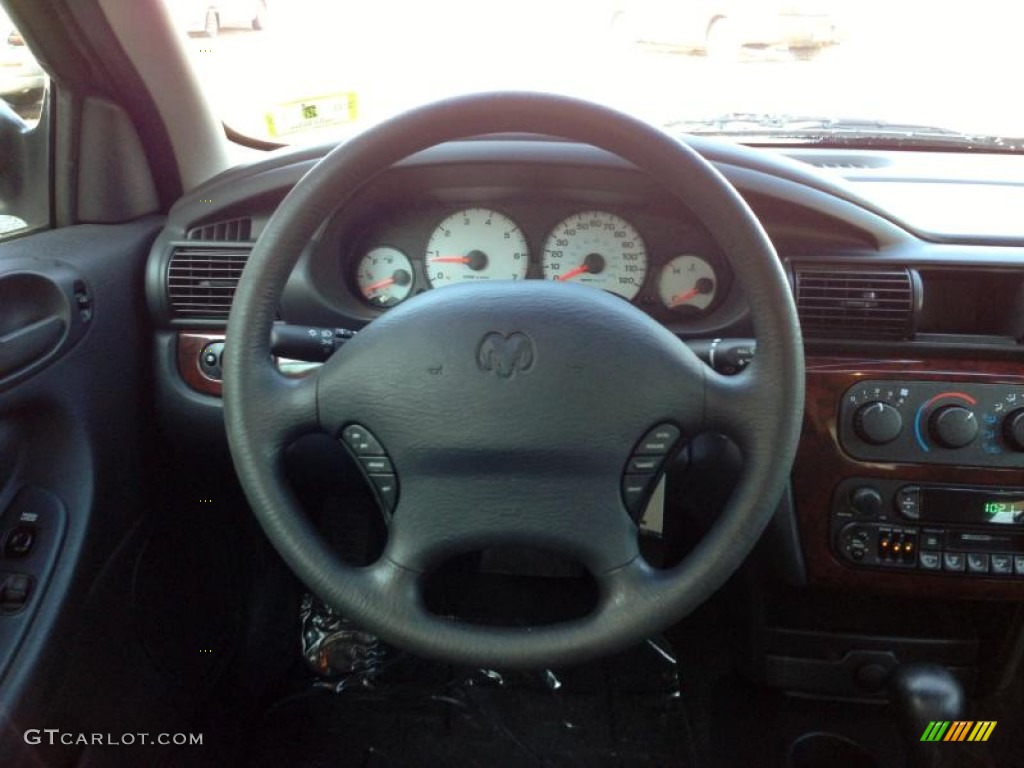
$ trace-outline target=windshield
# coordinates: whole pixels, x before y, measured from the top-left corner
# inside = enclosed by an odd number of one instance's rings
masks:
[[[1024,21],[1024,6],[1002,0],[978,0],[967,5],[915,0],[524,0],[496,3],[479,0],[377,0],[357,4],[306,0],[166,0],[203,86],[225,123],[250,137],[286,143],[328,139],[418,104],[460,93],[500,89],[542,90],[578,96],[611,105],[679,133],[712,133],[754,143],[882,142],[951,148],[1020,149],[1024,135],[1024,114],[1011,83],[1023,60],[1017,37]]]

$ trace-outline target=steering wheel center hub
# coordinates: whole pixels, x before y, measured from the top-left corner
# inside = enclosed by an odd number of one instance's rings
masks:
[[[536,281],[511,281],[440,288],[399,306],[369,326],[330,360],[319,376],[319,418],[328,433],[337,435],[354,414],[387,444],[395,462],[432,474],[466,474],[468,470],[499,472],[501,467],[534,467],[539,471],[576,471],[585,465],[595,472],[621,473],[622,463],[634,443],[655,423],[674,419],[690,434],[699,430],[703,411],[703,365],[683,344],[650,317],[618,298],[593,288]]]

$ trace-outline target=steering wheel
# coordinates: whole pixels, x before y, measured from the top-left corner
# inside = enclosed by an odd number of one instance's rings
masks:
[[[755,216],[732,186],[694,150],[645,123],[610,109],[570,98],[522,92],[460,97],[407,112],[336,147],[305,175],[285,198],[256,244],[237,288],[228,323],[223,382],[225,422],[234,465],[252,508],[273,545],[307,587],[362,628],[422,656],[470,664],[517,668],[570,664],[625,648],[685,616],[713,593],[742,563],[773,514],[794,460],[803,408],[803,347],[791,291],[775,251]],[[373,322],[306,379],[286,379],[273,366],[268,340],[280,297],[297,258],[326,217],[379,173],[415,152],[454,139],[503,132],[531,132],[581,141],[620,155],[661,184],[700,219],[728,256],[749,303],[758,343],[756,358],[741,374],[725,377],[706,367],[684,343],[646,314],[618,297],[588,287],[535,280],[450,286],[409,299]],[[741,450],[745,468],[723,512],[694,550],[673,569],[653,569],[639,555],[638,530],[624,504],[621,482],[633,449],[652,428],[673,425],[685,439],[710,430],[729,435]],[[401,488],[383,555],[372,565],[358,568],[344,563],[309,523],[284,478],[283,457],[287,445],[302,434],[320,431],[337,438],[351,424],[367,428],[386,450]],[[425,607],[422,590],[426,575],[452,556],[504,545],[530,546],[573,557],[595,577],[599,595],[595,608],[583,618],[529,628],[483,626],[433,614]]]

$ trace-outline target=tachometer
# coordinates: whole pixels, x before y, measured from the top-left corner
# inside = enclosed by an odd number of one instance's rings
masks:
[[[395,248],[383,246],[374,248],[367,252],[360,261],[356,273],[358,287],[367,302],[376,306],[387,307],[393,306],[407,298],[413,287],[413,275],[412,266],[407,256]]]
[[[697,255],[685,254],[673,258],[662,270],[658,280],[658,294],[666,308],[677,310],[703,312],[711,305],[715,298],[717,287],[716,273],[710,263]]]
[[[517,225],[508,217],[495,211],[481,208],[472,208],[453,213],[438,224],[431,236],[426,249],[426,273],[431,286],[438,287],[462,281],[483,280],[517,280],[525,277],[528,265],[528,247],[524,236]]]
[[[644,242],[634,227],[624,219],[612,213],[599,211],[587,211],[568,217],[557,224],[546,241],[542,261],[543,272],[546,279],[577,282],[606,290],[632,300],[642,287],[647,272],[647,255]]]

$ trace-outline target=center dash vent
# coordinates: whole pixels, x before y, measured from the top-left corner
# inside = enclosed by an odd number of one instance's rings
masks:
[[[186,238],[191,241],[242,242],[252,241],[252,220],[249,216],[230,219],[208,223],[190,228],[187,232]]]
[[[854,267],[819,267],[795,266],[797,308],[804,336],[809,338],[882,340],[908,338],[913,335],[914,289],[910,271],[904,268],[869,269]]]
[[[884,169],[892,165],[892,160],[888,157],[877,154],[857,151],[837,152],[823,152],[819,150],[811,151],[795,151],[791,156],[800,161],[819,168],[843,171],[867,171]]]
[[[180,318],[203,319],[227,319],[238,282],[251,251],[251,247],[228,247],[179,246],[173,250],[167,272],[167,295],[174,316]]]

